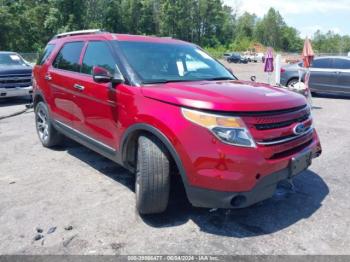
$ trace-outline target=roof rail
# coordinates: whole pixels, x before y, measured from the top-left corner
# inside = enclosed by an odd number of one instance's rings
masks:
[[[78,35],[91,34],[93,34],[101,33],[106,32],[100,29],[91,29],[87,30],[82,30],[67,32],[58,34],[53,37],[53,39],[60,38],[68,36]]]

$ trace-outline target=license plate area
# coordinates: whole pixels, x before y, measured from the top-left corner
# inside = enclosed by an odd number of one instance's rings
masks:
[[[289,173],[289,177],[292,177],[307,169],[311,164],[312,160],[312,155],[311,151],[307,151],[296,156],[291,159],[289,167],[290,172]]]

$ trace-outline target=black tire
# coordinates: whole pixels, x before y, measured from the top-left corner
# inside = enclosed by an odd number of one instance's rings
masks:
[[[299,82],[298,78],[293,78],[289,80],[287,84],[287,87],[289,87],[293,85],[293,86],[297,83]]]
[[[159,140],[151,136],[140,136],[138,140],[137,165],[135,186],[136,200],[136,207],[140,214],[152,214],[164,212],[168,205],[170,186],[170,163],[166,148]]]
[[[52,147],[61,143],[63,139],[63,136],[56,130],[52,124],[47,106],[44,102],[41,101],[36,105],[35,110],[35,121],[37,133],[41,142],[44,147]]]

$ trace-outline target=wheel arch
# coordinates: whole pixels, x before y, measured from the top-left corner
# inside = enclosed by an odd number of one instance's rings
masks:
[[[153,135],[163,143],[174,163],[181,176],[181,177],[186,189],[188,184],[187,179],[186,173],[181,160],[176,150],[169,139],[158,129],[148,124],[144,123],[140,123],[132,126],[127,129],[124,134],[121,140],[121,151],[120,149],[121,156],[121,160],[124,166],[132,170],[134,168],[131,162],[136,163],[136,158],[138,138],[140,135],[145,134]]]
[[[299,80],[299,77],[297,76],[293,76],[289,78],[286,84],[287,87],[289,85],[291,81],[295,80]],[[301,81],[302,82],[304,82],[304,78],[302,76]]]
[[[43,102],[49,106],[46,101],[43,95],[40,91],[36,91],[33,95],[33,107],[35,108],[38,103],[42,101]]]

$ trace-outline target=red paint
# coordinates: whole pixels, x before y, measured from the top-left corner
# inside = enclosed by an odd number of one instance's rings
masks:
[[[178,40],[153,37],[107,34],[95,34],[60,38],[50,41],[56,45],[54,51],[44,65],[34,67],[35,88],[42,92],[48,104],[52,117],[63,122],[68,125],[118,151],[121,146],[121,138],[127,129],[137,123],[145,123],[156,128],[169,139],[178,154],[183,165],[190,185],[221,191],[247,191],[253,188],[257,181],[257,177],[261,178],[286,167],[292,157],[302,150],[309,148],[315,153],[321,150],[319,139],[315,131],[310,138],[306,136],[289,142],[273,146],[257,146],[257,148],[248,148],[229,145],[218,140],[209,130],[191,123],[182,116],[180,106],[225,112],[255,112],[288,109],[304,105],[306,101],[304,97],[279,88],[259,83],[243,81],[205,81],[159,84],[145,87],[139,86],[132,86],[122,83],[117,85],[113,88],[109,88],[107,83],[95,83],[90,75],[70,72],[53,68],[51,64],[64,42],[69,41],[110,40],[186,43]],[[248,127],[256,142],[290,135],[292,131],[292,125],[280,128],[265,130],[256,130],[255,124],[283,122],[300,116],[301,112],[262,116],[246,116],[242,118]],[[82,92],[74,88],[74,84],[82,85],[86,88]],[[302,148],[293,153],[293,148],[304,144],[310,142]],[[52,81],[47,81],[43,78],[48,74],[52,77]],[[311,120],[306,120],[305,125],[311,125]]]

